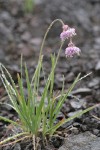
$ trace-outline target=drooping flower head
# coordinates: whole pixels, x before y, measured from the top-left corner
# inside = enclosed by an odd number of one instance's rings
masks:
[[[72,37],[76,35],[75,29],[73,28],[69,28],[66,32],[68,38]]]
[[[75,29],[73,28],[69,28],[68,25],[64,25],[63,27],[63,31],[60,35],[61,40],[63,41],[69,38],[71,38],[76,35]]]
[[[67,48],[65,49],[65,53],[66,57],[72,57],[76,54],[79,55],[81,51],[81,50],[72,43],[69,43]]]
[[[62,33],[60,35],[61,41],[65,41],[67,39],[71,40],[70,41],[67,48],[66,47],[65,53],[66,57],[72,57],[76,54],[79,55],[81,51],[80,49],[73,44],[72,40],[75,35],[76,35],[75,28],[71,28],[67,25],[63,25],[62,29],[63,27],[63,29]]]

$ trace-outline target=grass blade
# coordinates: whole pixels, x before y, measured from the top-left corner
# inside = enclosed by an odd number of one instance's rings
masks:
[[[9,141],[14,139],[23,135],[27,135],[29,133],[26,132],[22,132],[24,133],[20,133],[13,136],[9,137],[4,140],[0,142],[0,145],[5,144],[3,143],[9,142]]]
[[[6,122],[10,123],[17,126],[20,126],[18,123],[9,119],[8,119],[5,117],[0,116],[0,120],[2,120]]]

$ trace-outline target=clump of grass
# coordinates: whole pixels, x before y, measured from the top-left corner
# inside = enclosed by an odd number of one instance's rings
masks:
[[[33,138],[33,142],[34,148],[35,150],[35,139],[41,134],[45,140],[46,135],[50,136],[54,135],[58,128],[67,122],[89,111],[95,107],[97,106],[94,106],[90,107],[82,111],[67,119],[65,118],[60,121],[56,124],[56,119],[61,109],[63,104],[67,99],[71,92],[75,86],[80,80],[84,78],[85,77],[80,77],[80,72],[77,76],[73,83],[65,93],[64,86],[64,77],[63,80],[62,89],[59,95],[55,96],[53,91],[54,87],[55,74],[55,70],[59,57],[63,45],[65,40],[68,39],[70,40],[68,46],[68,48],[66,48],[65,53],[66,57],[72,57],[76,54],[78,54],[79,56],[80,49],[75,46],[72,41],[72,37],[76,35],[75,30],[72,30],[74,29],[68,27],[68,25],[64,25],[63,21],[60,19],[55,19],[50,25],[47,30],[43,39],[43,41],[40,50],[39,58],[36,70],[35,71],[31,80],[29,80],[29,75],[26,63],[24,64],[21,56],[21,75],[17,74],[18,82],[18,89],[14,82],[11,75],[10,74],[3,64],[0,64],[1,76],[0,76],[8,95],[11,102],[11,104],[6,104],[8,105],[14,109],[18,115],[19,119],[19,122],[8,119],[2,116],[0,116],[0,120],[3,120],[8,122],[21,129],[19,133],[15,133],[17,134],[10,137],[9,137],[2,141],[0,141],[0,145],[3,145],[13,140],[13,142],[18,142],[24,138],[32,137]],[[63,31],[60,36],[61,38],[60,47],[57,56],[53,55],[51,55],[51,69],[47,79],[44,76],[45,82],[45,86],[43,91],[41,95],[39,95],[40,77],[41,73],[43,70],[43,57],[42,52],[47,35],[49,31],[55,22],[60,22],[63,27]],[[26,98],[24,91],[22,73],[22,67],[24,67],[25,79],[26,79],[28,96]],[[38,104],[38,96],[40,96],[40,100]],[[45,105],[46,100],[47,101],[47,105]],[[6,76],[7,74],[8,78]]]

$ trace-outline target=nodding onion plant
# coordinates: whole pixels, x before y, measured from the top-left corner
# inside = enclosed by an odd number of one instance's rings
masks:
[[[63,44],[64,44],[65,40],[69,40],[69,42],[68,46],[65,51],[65,56],[68,57],[72,57],[76,54],[80,54],[81,50],[73,44],[72,38],[77,35],[76,34],[75,29],[71,28],[67,25],[65,25],[61,19],[56,19],[51,23],[46,32],[44,36],[42,44],[40,50],[39,58],[36,70],[35,71],[31,80],[29,80],[29,75],[28,70],[26,64],[23,65],[22,56],[21,59],[21,75],[17,74],[18,82],[18,86],[16,86],[12,77],[8,71],[3,64],[0,64],[0,68],[1,74],[0,76],[8,95],[11,102],[10,104],[6,104],[13,108],[18,115],[19,119],[19,122],[8,119],[2,116],[0,116],[0,120],[3,120],[8,122],[21,129],[20,133],[16,133],[16,135],[13,135],[0,142],[1,145],[5,144],[11,140],[20,141],[22,138],[22,136],[27,137],[37,137],[41,133],[45,139],[46,135],[51,136],[55,133],[60,126],[69,121],[87,112],[97,106],[94,106],[90,107],[82,111],[77,113],[71,117],[66,119],[67,118],[64,118],[57,123],[56,124],[56,119],[61,109],[63,104],[67,99],[73,89],[77,83],[78,82],[82,79],[87,76],[87,75],[83,77],[80,77],[80,72],[78,75],[71,86],[69,88],[65,93],[64,86],[64,78],[63,80],[62,89],[60,93],[61,94],[56,97],[54,95],[54,91],[53,93],[54,86],[55,70]],[[53,55],[51,55],[51,69],[47,79],[45,79],[45,86],[43,91],[41,95],[39,95],[40,77],[41,73],[43,70],[43,60],[42,49],[43,51],[45,41],[49,31],[51,28],[56,22],[60,22],[63,29],[62,33],[60,34],[61,42],[59,50],[57,56]],[[25,96],[23,84],[22,73],[22,67],[24,67],[25,79],[26,79],[27,87],[27,93],[28,93],[27,97]],[[38,100],[38,97],[40,97],[40,100]],[[45,105],[45,102],[47,102],[47,105]]]

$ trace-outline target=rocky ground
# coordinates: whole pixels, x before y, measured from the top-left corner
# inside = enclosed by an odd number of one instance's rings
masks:
[[[23,2],[20,0],[10,0],[8,1],[4,0],[0,0],[0,60],[8,69],[11,73],[16,83],[16,73],[21,71],[19,66],[20,62],[20,56],[22,52],[24,56],[24,60],[26,61],[29,68],[30,76],[36,67],[36,63],[37,63],[40,45],[44,34],[49,24],[55,19],[60,18],[67,24],[71,26],[76,28],[77,34],[74,40],[75,44],[82,50],[80,57],[76,57],[72,59],[66,59],[64,53],[64,49],[66,48],[66,44],[64,45],[63,50],[60,57],[56,71],[55,86],[56,91],[60,90],[62,85],[62,75],[65,74],[65,86],[66,90],[73,81],[78,73],[81,72],[82,76],[92,71],[92,74],[78,83],[73,92],[74,95],[77,96],[77,100],[69,96],[69,101],[65,102],[63,106],[62,110],[58,117],[58,119],[64,116],[67,118],[72,115],[76,112],[86,108],[87,107],[95,104],[100,103],[100,0],[69,0],[71,1],[65,0],[46,0],[36,1],[36,4],[32,13],[27,13],[24,11]],[[100,136],[100,120],[93,117],[93,115],[100,118],[100,107],[95,109],[87,114],[68,123],[63,126],[63,130],[70,127],[69,134],[71,133],[78,134],[87,131],[91,131],[93,135]],[[59,46],[59,35],[61,31],[61,27],[58,22],[51,31],[47,39],[45,47],[43,51],[44,57],[44,61],[45,71],[47,75],[50,70],[50,62],[49,55],[53,52],[57,53]],[[13,119],[17,117],[12,114],[14,114],[13,110],[7,107],[0,106],[0,115],[6,116]],[[0,81],[0,101],[3,102],[8,100],[6,93]],[[2,131],[4,127],[4,122],[0,122],[0,139],[4,133]],[[43,89],[44,83],[41,80],[42,84],[40,91],[44,90]]]
[[[82,133],[77,135],[71,136],[68,138],[67,139],[64,144],[64,145],[59,148],[59,150],[99,150],[100,148],[100,144],[99,140],[100,142],[100,137],[98,138],[88,132],[84,133]]]

